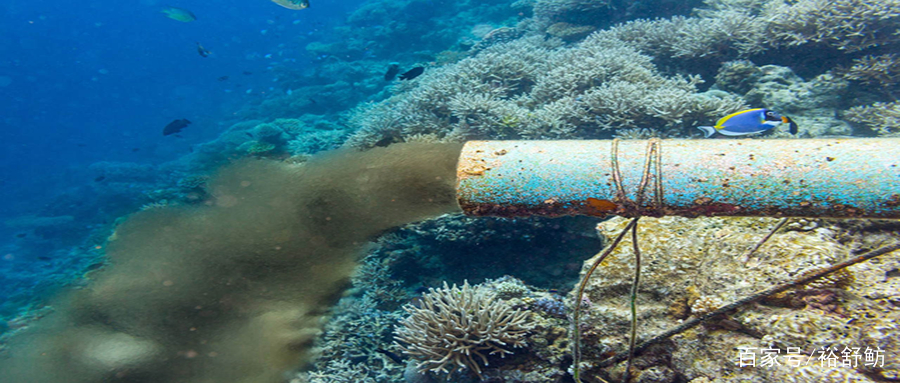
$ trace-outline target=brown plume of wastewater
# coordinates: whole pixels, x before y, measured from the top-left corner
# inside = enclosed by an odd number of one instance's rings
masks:
[[[0,382],[58,383],[119,382],[261,383],[282,381],[285,371],[302,365],[309,357],[309,347],[319,331],[321,317],[345,287],[365,242],[380,232],[394,226],[458,210],[454,188],[456,161],[462,145],[403,144],[361,152],[341,151],[318,156],[302,165],[248,159],[225,168],[209,184],[210,199],[203,206],[157,208],[139,212],[118,227],[107,248],[111,267],[96,274],[86,287],[62,295],[53,305],[56,311],[13,339],[0,364]]]

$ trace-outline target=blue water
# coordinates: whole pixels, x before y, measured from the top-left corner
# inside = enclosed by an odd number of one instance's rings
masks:
[[[361,1],[321,2],[301,11],[289,10],[268,1],[178,1],[167,3],[148,0],[138,2],[105,0],[80,3],[14,0],[0,5],[0,191],[0,294],[4,302],[0,317],[13,316],[78,276],[102,258],[85,238],[90,232],[107,233],[114,219],[136,209],[147,184],[128,184],[134,193],[110,192],[97,183],[97,174],[88,165],[100,161],[160,165],[188,154],[195,145],[215,138],[238,118],[234,116],[241,108],[281,90],[272,67],[302,71],[320,63],[316,57],[310,57],[303,47],[323,36]],[[70,216],[75,220],[50,227],[3,225],[5,221],[24,216]],[[161,11],[165,5],[189,9],[198,19],[187,23],[169,19]],[[162,129],[170,120],[187,118],[194,123],[177,136],[162,136]],[[212,53],[207,58],[197,54],[197,41]]]
[[[288,10],[268,1],[179,1],[165,4],[192,10],[198,20],[185,23],[166,18],[160,11],[164,4],[156,1],[126,2],[106,0],[76,4],[59,1],[13,1],[0,5],[0,85],[0,102],[3,112],[0,121],[0,170],[3,186],[0,190],[0,216],[27,214],[60,190],[91,180],[83,170],[86,165],[99,160],[160,163],[183,155],[191,145],[217,136],[230,114],[249,101],[263,97],[274,79],[265,69],[276,62],[301,68],[312,65],[303,48],[358,2],[325,2],[301,11]],[[171,119],[186,118],[195,123],[179,137],[162,137],[161,130]],[[194,42],[199,42],[213,54],[206,58],[199,56]],[[229,80],[216,80],[225,75]]]

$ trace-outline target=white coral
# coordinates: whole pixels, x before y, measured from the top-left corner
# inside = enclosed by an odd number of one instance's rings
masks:
[[[502,300],[497,299],[489,289],[470,286],[466,281],[460,289],[455,284],[449,288],[445,281],[442,289],[431,289],[422,297],[421,308],[408,305],[403,307],[410,315],[402,321],[396,331],[396,336],[403,353],[419,360],[417,367],[420,372],[429,371],[448,374],[455,370],[459,371],[470,370],[481,376],[481,365],[488,365],[487,355],[498,354],[502,356],[514,353],[506,348],[513,347],[522,347],[526,346],[525,335],[533,328],[528,312],[514,309]]]

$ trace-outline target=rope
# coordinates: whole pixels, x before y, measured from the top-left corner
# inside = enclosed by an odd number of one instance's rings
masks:
[[[654,198],[649,210],[655,211],[664,207],[664,194],[662,184],[662,140],[654,138],[648,141],[643,169],[640,183],[635,194],[635,200],[631,200],[627,195],[624,186],[618,158],[619,151],[618,147],[620,139],[612,140],[611,151],[612,180],[615,190],[615,201],[625,208],[624,214],[619,215],[638,217],[642,215],[643,210],[642,206],[644,202],[646,191],[652,176]]]
[[[661,208],[663,203],[663,193],[661,177],[661,139],[655,138],[648,141],[641,181],[636,192],[636,201],[629,200],[625,191],[618,161],[618,147],[619,139],[614,139],[611,146],[611,160],[613,184],[616,189],[616,197],[617,202],[626,206],[626,210],[632,210],[634,217],[604,252],[590,267],[581,281],[576,296],[575,308],[573,316],[573,377],[576,382],[580,383],[581,342],[580,323],[581,305],[587,283],[594,272],[599,266],[617,247],[628,231],[632,231],[632,244],[635,257],[635,274],[632,285],[630,297],[631,321],[632,325],[629,346],[628,360],[623,380],[627,381],[635,350],[637,326],[637,311],[636,300],[640,279],[640,273],[641,255],[638,243],[637,224],[640,217],[645,193],[651,178],[651,167],[655,161],[654,196],[653,207]],[[605,382],[602,378],[596,377],[601,381]]]

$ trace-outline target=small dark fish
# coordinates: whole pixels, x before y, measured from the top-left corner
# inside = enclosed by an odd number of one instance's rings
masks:
[[[405,365],[402,358],[398,355],[397,354],[387,350],[379,348],[378,347],[375,351],[380,353],[386,356],[394,362],[401,365]]]
[[[400,81],[401,80],[410,80],[415,78],[422,74],[424,71],[424,67],[415,67],[404,73],[399,76]]]
[[[27,235],[27,233],[19,233],[15,235],[17,238],[25,238]]]
[[[208,57],[211,53],[210,51],[205,48],[198,42],[196,42],[198,54],[203,57]]]
[[[254,135],[248,132],[245,132],[245,134],[251,138],[256,138],[253,136]]]
[[[254,73],[250,71],[243,71],[242,74],[245,75],[251,75]]]
[[[187,126],[192,123],[188,120],[183,118],[181,119],[174,120],[165,126],[163,132],[164,136],[170,135],[178,133]]]
[[[399,72],[400,68],[398,63],[391,63],[387,71],[384,75],[385,82],[386,81],[390,81],[394,79]]]
[[[99,176],[94,179],[94,182],[100,182],[106,179],[106,177],[104,176]]]
[[[80,147],[86,147],[87,145],[83,143],[78,143],[77,146]]]
[[[133,148],[132,147],[131,152],[136,152],[140,151],[140,148]]]
[[[225,75],[227,76],[221,76],[216,79],[219,81],[225,81],[229,79],[229,76]]]

